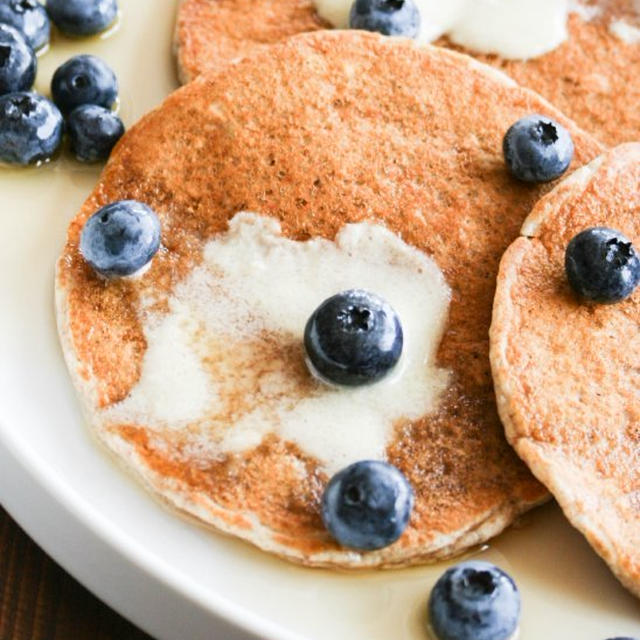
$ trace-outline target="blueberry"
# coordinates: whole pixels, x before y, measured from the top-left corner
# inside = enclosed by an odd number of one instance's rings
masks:
[[[537,114],[523,118],[510,127],[503,140],[503,150],[506,163],[509,170],[514,177],[521,181],[534,183],[547,182],[555,179],[562,175],[569,167],[574,153],[574,146],[570,134],[563,126],[551,119]]]
[[[152,209],[143,203],[131,199],[112,203],[100,209],[89,218],[82,231],[80,243],[80,252],[97,273],[106,277],[120,277],[132,275],[148,264],[159,249],[161,232],[159,219]]]
[[[351,7],[349,22],[350,28],[376,32],[389,36],[401,36],[409,38],[416,38],[420,32],[421,18],[420,12],[414,0],[356,0]]]
[[[487,562],[469,561],[457,565],[447,570],[436,583],[431,593],[428,608],[431,627],[438,640],[507,640],[515,634],[519,625],[521,604],[518,589],[510,576],[497,567]]]
[[[405,476],[395,467],[385,462],[371,461],[362,461],[351,465],[334,476],[327,486],[322,499],[322,516],[325,526],[334,538],[343,546],[360,550],[374,550],[388,546],[397,540],[407,527],[413,506],[413,492]]]
[[[12,26],[0,23],[0,95],[30,89],[34,83],[37,67],[37,62],[35,54],[23,35]]]
[[[46,98],[30,92],[19,92],[0,96],[0,161],[11,164],[28,165],[47,160],[56,152],[62,142],[63,128],[63,118],[56,106]]]
[[[328,382],[350,386],[358,386],[373,383],[383,378],[396,364],[401,356],[403,345],[403,333],[400,321],[395,311],[380,297],[362,290],[350,290],[336,295],[324,301],[312,314],[305,327],[304,340],[308,363],[312,372]]]
[[[70,59],[58,68],[54,74],[51,83],[51,91],[53,99],[63,113],[67,114],[77,107],[86,104],[98,105],[108,109],[112,107],[118,96],[118,83],[115,74],[109,66],[101,59],[90,55],[79,55]]]
[[[117,0],[47,0],[46,7],[50,17],[59,30],[68,35],[77,36],[86,36],[96,34],[106,29],[115,21],[118,11],[118,5]]]
[[[0,23],[8,24],[19,30],[23,34],[29,45],[35,50],[37,50],[48,44],[50,37],[50,22],[45,8],[36,0],[0,0]]]
[[[568,244],[565,256],[565,268],[570,286],[580,297],[586,300],[601,303],[613,303],[621,301],[630,296],[640,282],[640,259],[630,240],[620,232],[602,227],[595,227],[584,230],[573,238]]]
[[[67,128],[71,149],[77,159],[83,162],[98,162],[108,158],[113,148],[124,133],[125,129],[121,119],[111,111],[95,105],[83,105],[75,109],[70,115],[67,121]]]

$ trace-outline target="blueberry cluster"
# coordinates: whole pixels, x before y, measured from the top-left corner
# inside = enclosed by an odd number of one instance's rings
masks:
[[[52,101],[32,91],[37,71],[36,51],[46,47],[50,41],[51,20],[64,34],[85,36],[100,32],[113,23],[118,13],[117,0],[48,0],[46,7],[36,0],[0,0],[0,162],[16,165],[30,165],[50,160],[62,145],[65,116],[72,151],[80,161],[93,162],[106,159],[117,141],[125,131],[122,121],[110,110],[117,98],[117,81],[111,69],[102,61],[92,56],[77,56],[57,70],[52,83]]]
[[[118,95],[118,84],[115,74],[105,62],[95,56],[87,55],[79,55],[72,58],[58,68],[54,74],[51,84],[51,94],[55,103],[66,118],[67,128],[71,149],[78,160],[85,162],[94,162],[106,159],[116,143],[124,133],[124,126],[121,120],[112,110]]]

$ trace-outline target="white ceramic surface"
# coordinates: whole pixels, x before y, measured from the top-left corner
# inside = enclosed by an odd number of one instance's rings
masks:
[[[429,590],[445,566],[379,573],[345,574],[297,568],[175,517],[151,499],[96,446],[86,430],[58,346],[53,309],[53,269],[69,221],[94,184],[98,169],[88,169],[64,158],[41,170],[0,171],[0,501],[49,554],[105,601],[160,640],[239,640],[253,637],[274,640],[426,640],[424,612]],[[615,636],[640,636],[640,604],[622,589],[579,534],[572,530],[556,507],[549,505],[526,517],[519,527],[502,536],[479,554],[511,571],[521,587],[524,605],[521,640],[601,640]],[[122,113],[128,126],[175,87],[170,41],[175,9],[175,0],[121,0],[124,14],[120,30],[108,38],[85,41],[57,41],[42,59],[38,85],[44,91],[57,64],[76,52],[98,53],[114,66],[122,86]]]

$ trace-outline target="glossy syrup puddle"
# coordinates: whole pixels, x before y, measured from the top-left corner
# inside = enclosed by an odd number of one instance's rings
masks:
[[[426,640],[426,606],[429,590],[447,566],[460,559],[434,566],[381,572],[345,573],[299,568],[252,550],[246,544],[232,543],[208,531],[204,534],[209,547],[233,550],[235,563],[247,571],[225,576],[225,593],[233,600],[289,628],[308,634],[317,625],[313,638],[346,637],[388,640]],[[555,505],[549,505],[525,515],[514,528],[465,557],[479,557],[495,563],[512,574],[522,591],[523,611],[521,640],[559,640],[571,637],[595,640],[618,636],[640,637],[640,604],[622,588],[579,533],[572,529]],[[37,89],[49,96],[49,82],[56,68],[74,54],[89,53],[102,57],[113,67],[120,82],[121,114],[127,128],[164,98],[176,85],[171,43],[175,5],[174,0],[121,0],[124,13],[121,23],[106,38],[70,39],[54,34],[50,49],[40,55]],[[12,212],[11,233],[29,237],[21,251],[51,253],[50,274],[53,278],[53,262],[64,241],[67,225],[95,184],[103,165],[78,164],[65,150],[59,158],[37,169],[0,169],[0,208]],[[52,280],[42,295],[50,306],[53,285]],[[148,498],[149,509],[156,509],[154,502]],[[249,584],[258,586],[255,597]]]

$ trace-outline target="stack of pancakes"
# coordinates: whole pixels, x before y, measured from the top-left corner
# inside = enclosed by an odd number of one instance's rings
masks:
[[[56,280],[59,329],[67,362],[90,422],[102,442],[158,496],[182,512],[289,559],[314,566],[357,567],[402,566],[451,556],[495,536],[524,512],[553,496],[627,587],[640,596],[640,344],[640,292],[618,305],[598,308],[582,305],[570,292],[563,276],[563,250],[570,238],[586,226],[616,227],[640,246],[640,145],[628,144],[607,151],[607,145],[640,138],[640,43],[623,43],[609,31],[612,19],[638,19],[628,2],[603,0],[591,13],[571,14],[569,40],[553,52],[527,63],[484,57],[482,62],[445,46],[418,46],[411,41],[355,31],[328,31],[308,0],[182,0],[175,34],[182,87],[129,131],[116,148],[95,189],[71,225]],[[200,345],[194,366],[219,379],[222,413],[160,419],[156,410],[129,402],[144,379],[161,376],[170,363],[148,353],[159,322],[174,310],[187,280],[202,267],[208,244],[229,232],[229,222],[242,210],[277,219],[283,237],[299,243],[318,237],[333,241],[346,224],[366,222],[383,227],[436,262],[452,293],[448,316],[436,357],[436,366],[448,372],[448,386],[428,414],[394,421],[383,457],[404,472],[417,495],[411,522],[402,538],[386,549],[365,553],[342,548],[324,531],[319,502],[329,477],[324,462],[274,431],[232,452],[221,446],[225,430],[232,432],[259,404],[275,367],[290,377],[286,401],[295,404],[319,392],[307,379],[301,348],[266,331],[254,332],[242,346],[232,348],[217,336],[202,337],[200,324],[188,329]],[[106,282],[95,275],[78,253],[79,236],[86,219],[102,206],[122,198],[144,201],[158,213],[163,227],[162,248],[144,277]],[[501,141],[510,124],[530,113],[542,113],[565,125],[576,144],[571,176],[551,185],[517,183],[505,170]],[[223,290],[213,286],[205,292],[214,303]]]

